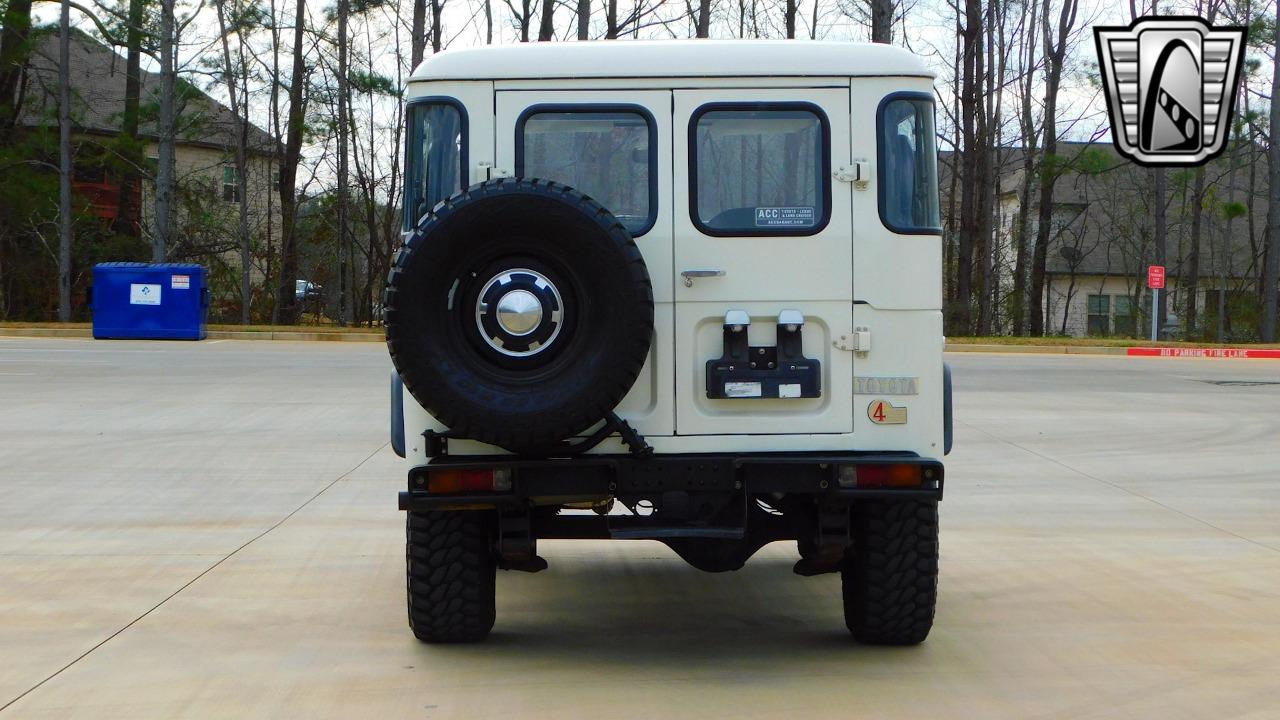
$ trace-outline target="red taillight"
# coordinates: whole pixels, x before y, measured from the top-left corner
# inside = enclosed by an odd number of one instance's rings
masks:
[[[476,469],[444,469],[430,471],[428,481],[428,492],[444,494],[474,492],[491,492],[495,489],[494,484],[494,470]]]
[[[922,483],[922,466],[913,464],[873,465],[858,465],[856,471],[856,486],[860,488],[910,487],[919,487]]]

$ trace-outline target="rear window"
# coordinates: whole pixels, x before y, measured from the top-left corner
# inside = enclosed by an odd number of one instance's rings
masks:
[[[408,109],[407,176],[405,198],[405,221],[407,229],[414,227],[422,216],[438,203],[462,189],[465,163],[466,116],[454,100],[433,100],[412,103]]]
[[[805,103],[766,103],[739,105],[713,104],[695,111],[690,123],[690,155],[691,219],[702,232],[716,236],[769,235],[811,235],[821,230],[828,222],[830,202],[829,171],[829,128],[826,116],[815,106]]]
[[[654,225],[657,213],[656,170],[656,127],[649,113],[637,106],[536,106],[526,111],[517,124],[515,174],[520,177],[548,179],[568,185],[589,195],[613,213],[634,237],[642,235]]]
[[[896,232],[907,234],[940,234],[941,230],[938,183],[937,179],[933,97],[914,93],[891,96],[881,103],[878,120],[879,136],[878,148],[880,181],[879,209],[883,225]]]

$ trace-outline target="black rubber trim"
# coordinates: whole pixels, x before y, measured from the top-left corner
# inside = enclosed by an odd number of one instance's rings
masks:
[[[819,234],[829,225],[832,214],[831,145],[831,127],[829,118],[823,109],[815,103],[796,101],[769,101],[765,102],[714,102],[701,105],[691,113],[688,126],[688,145],[687,149],[688,177],[689,215],[692,225],[703,234],[712,237],[806,237]],[[814,226],[807,228],[768,230],[752,228],[718,229],[708,227],[702,222],[698,212],[697,185],[698,179],[697,129],[699,120],[708,112],[735,111],[743,112],[798,111],[812,113],[819,121],[820,129],[819,170],[817,180],[823,201],[823,214]]]
[[[877,207],[880,220],[887,229],[898,234],[921,235],[941,235],[943,231],[942,227],[903,227],[892,224],[886,218],[887,186],[885,179],[885,148],[883,142],[884,132],[884,112],[888,104],[896,100],[927,100],[935,113],[935,130],[936,128],[936,101],[932,94],[915,91],[904,91],[887,94],[879,103],[876,112],[877,178]],[[938,178],[935,158],[935,183]]]
[[[648,132],[648,161],[649,167],[648,198],[648,216],[644,225],[635,230],[628,229],[633,238],[639,238],[651,230],[656,224],[660,207],[659,192],[658,136],[656,121],[651,111],[642,105],[621,103],[546,103],[532,105],[520,113],[515,124],[515,149],[514,172],[516,177],[525,177],[525,152],[524,133],[525,125],[529,118],[537,114],[568,113],[595,114],[633,114],[642,118],[646,124]],[[553,181],[558,178],[545,178]]]
[[[950,454],[953,444],[953,406],[952,373],[949,364],[943,363],[943,409],[944,431],[944,456]]]
[[[390,398],[390,441],[393,451],[401,458],[406,458],[405,428],[403,410],[403,404],[404,386],[398,372],[393,369],[391,373]]]

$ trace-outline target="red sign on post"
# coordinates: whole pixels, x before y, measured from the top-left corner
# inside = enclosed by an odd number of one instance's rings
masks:
[[[1152,265],[1148,267],[1148,275],[1147,284],[1149,289],[1165,289],[1165,266]]]

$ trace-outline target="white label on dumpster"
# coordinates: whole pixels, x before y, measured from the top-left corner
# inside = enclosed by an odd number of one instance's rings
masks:
[[[130,289],[130,304],[135,305],[160,305],[162,286],[159,284],[131,284]]]
[[[171,275],[171,288],[175,290],[186,290],[190,289],[190,275]]]

